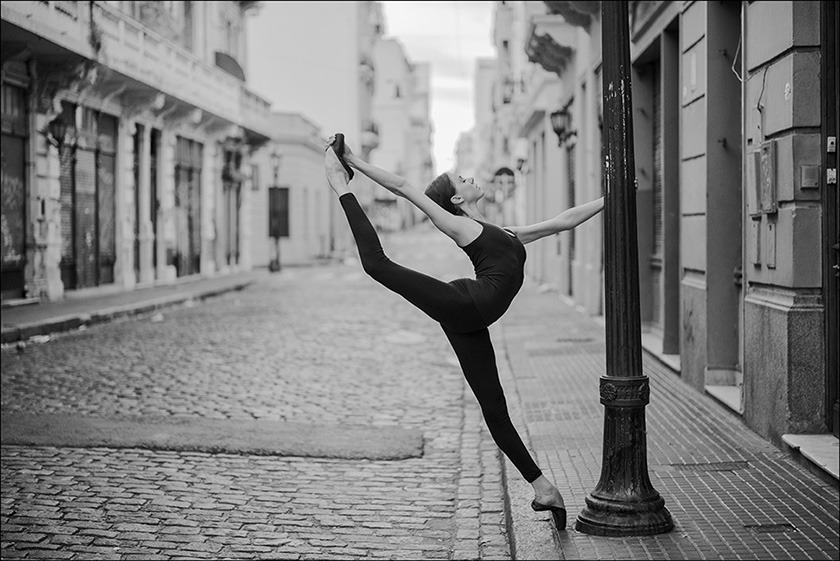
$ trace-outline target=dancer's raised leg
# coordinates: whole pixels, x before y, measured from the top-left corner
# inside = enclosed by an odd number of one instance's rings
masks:
[[[387,288],[400,295],[439,323],[446,324],[457,330],[470,330],[480,328],[483,322],[468,295],[451,284],[400,265],[390,260],[384,252],[379,237],[356,198],[346,185],[346,174],[337,157],[329,150],[327,156],[327,176],[332,188],[339,196],[339,200],[346,216],[356,243],[363,269],[372,278]]]

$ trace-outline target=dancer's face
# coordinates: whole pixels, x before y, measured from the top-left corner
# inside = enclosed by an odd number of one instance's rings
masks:
[[[456,196],[460,196],[465,203],[476,202],[486,195],[479,185],[478,187],[473,177],[465,178],[463,176],[453,173],[448,173],[450,180],[456,192]]]

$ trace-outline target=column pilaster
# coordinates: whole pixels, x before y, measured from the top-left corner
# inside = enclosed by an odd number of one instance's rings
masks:
[[[118,120],[117,131],[117,144],[115,186],[115,200],[117,256],[114,273],[115,282],[126,289],[133,288],[136,284],[134,257],[134,245],[135,241],[134,226],[134,191],[136,187],[134,177],[134,135],[137,125],[132,121],[123,118]]]
[[[46,127],[50,116],[42,114],[34,114],[30,122],[31,142],[34,166],[30,167],[32,189],[29,199],[29,209],[30,223],[32,230],[31,239],[34,250],[32,257],[32,286],[30,295],[44,297],[48,300],[60,300],[65,294],[60,270],[61,250],[60,213],[61,209],[59,180],[60,166],[58,150],[45,139],[44,135],[37,133]]]
[[[176,229],[174,212],[175,200],[175,149],[176,137],[174,132],[164,128],[161,133],[160,159],[158,173],[158,196],[160,203],[158,218],[158,229],[157,236],[158,242],[157,269],[156,274],[158,280],[171,282],[176,279],[177,273],[175,265],[169,263],[169,252],[175,250],[176,242]]]
[[[219,262],[217,252],[217,207],[216,192],[219,188],[216,170],[216,163],[218,148],[216,140],[209,136],[204,146],[201,176],[201,198],[202,202],[201,219],[202,238],[201,261],[201,272],[205,275],[215,275]]]
[[[151,126],[143,125],[140,146],[140,152],[138,160],[139,170],[138,176],[139,230],[139,282],[145,284],[154,282],[155,274],[153,262],[153,254],[155,231],[154,233],[151,217],[151,212],[155,212],[151,199]]]
[[[250,216],[251,216],[252,184],[252,177],[250,171],[243,174],[244,177],[241,183],[240,192],[240,204],[238,221],[240,226],[239,229],[239,271],[247,271],[252,269],[252,259],[251,242],[252,232]],[[250,170],[250,157],[247,151],[243,151],[241,166],[240,170]]]

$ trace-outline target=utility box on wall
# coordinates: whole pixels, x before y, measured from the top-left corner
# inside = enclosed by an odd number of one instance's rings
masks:
[[[748,154],[747,158],[749,190],[751,200],[747,201],[750,216],[754,216],[766,214],[774,214],[778,211],[777,166],[776,144],[773,139],[762,143],[758,150]]]

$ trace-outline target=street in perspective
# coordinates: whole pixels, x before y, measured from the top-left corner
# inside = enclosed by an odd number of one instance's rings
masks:
[[[840,559],[840,205],[837,189],[839,11],[829,1],[686,2],[126,1],[47,1],[4,2],[0,5],[2,182],[0,193],[0,559],[366,559],[515,560],[538,559]]]
[[[356,262],[287,270],[276,276],[262,275],[244,290],[51,337],[50,342],[3,347],[2,409],[4,438],[16,415],[85,417],[131,419],[129,426],[100,429],[109,446],[70,448],[55,440],[48,446],[4,446],[2,459],[3,517],[3,558],[271,558],[358,558],[449,559],[455,551],[463,558],[506,558],[508,554],[500,462],[489,436],[482,431],[476,404],[466,401],[464,380],[438,326],[366,277]],[[258,453],[240,453],[238,447],[258,435],[230,433],[229,439],[150,443],[161,430],[153,422],[165,416],[197,423],[253,421],[245,431],[281,430],[278,437],[268,435]],[[429,244],[425,237],[409,236],[397,251],[420,266],[449,275],[466,273],[454,247]],[[141,431],[150,436],[142,448],[129,446]]]
[[[653,360],[645,360],[652,387],[648,419],[651,477],[673,515],[676,529],[660,536],[613,538],[553,529],[550,517],[530,510],[531,492],[497,451],[439,327],[395,294],[383,290],[363,273],[356,258],[248,277],[247,287],[68,332],[3,346],[2,558],[109,559],[246,558],[285,559],[516,559],[837,558],[838,491],[724,413],[719,404],[684,387],[675,375]],[[604,358],[603,326],[562,303],[553,292],[530,282],[493,335],[514,422],[525,431],[539,463],[559,484],[573,518],[599,478],[603,408],[598,400],[598,381]],[[383,236],[383,245],[393,260],[448,281],[471,272],[459,249],[427,223],[412,230]],[[80,437],[65,432],[50,419],[102,419],[87,444],[66,445]],[[180,431],[158,427],[164,418],[185,421]],[[200,426],[216,427],[198,439],[190,435]]]

